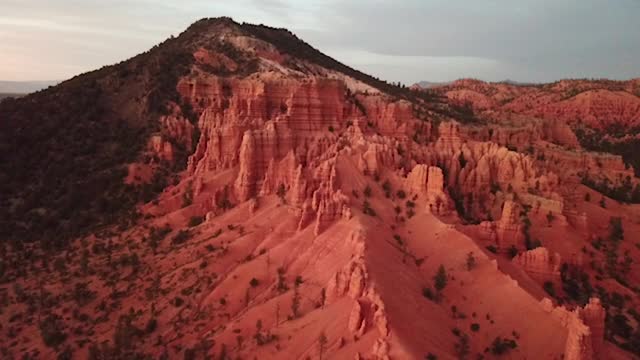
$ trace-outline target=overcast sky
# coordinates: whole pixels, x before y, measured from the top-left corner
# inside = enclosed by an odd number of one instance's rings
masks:
[[[232,16],[235,20],[288,28],[315,47],[340,61],[383,79],[411,84],[420,80],[446,81],[464,77],[473,77],[487,80],[548,81],[570,77],[604,77],[622,79],[640,76],[640,0],[323,0],[0,0],[0,80],[39,80],[62,79],[128,58],[147,49],[171,35],[177,35],[191,23],[202,17]]]

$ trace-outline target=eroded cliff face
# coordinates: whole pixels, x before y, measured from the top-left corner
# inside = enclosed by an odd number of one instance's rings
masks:
[[[543,247],[528,252],[531,221],[538,224],[553,216],[554,226],[584,230],[588,227],[586,215],[576,209],[575,181],[579,171],[626,170],[620,158],[577,152],[579,144],[567,121],[544,116],[529,108],[520,115],[506,112],[507,104],[538,96],[534,90],[514,89],[506,85],[491,89],[482,83],[464,82],[447,94],[452,101],[471,104],[475,110],[492,115],[501,120],[488,126],[463,124],[447,117],[437,122],[424,120],[424,109],[416,112],[416,104],[392,98],[356,80],[310,65],[311,73],[288,67],[291,60],[273,47],[244,37],[232,37],[232,44],[260,55],[259,71],[245,77],[212,75],[197,70],[179,80],[178,91],[198,116],[197,131],[177,113],[166,118],[163,134],[153,138],[148,148],[161,159],[171,161],[176,142],[193,149],[181,181],[158,207],[161,214],[179,210],[181,197],[190,199],[189,213],[205,214],[208,227],[245,208],[249,219],[258,219],[273,200],[288,225],[277,235],[314,245],[294,245],[301,255],[287,265],[286,271],[310,271],[311,280],[323,290],[303,288],[316,299],[316,308],[341,308],[334,316],[344,322],[345,329],[326,335],[340,344],[332,352],[357,359],[392,359],[415,355],[418,342],[394,333],[408,333],[397,321],[403,316],[390,299],[385,279],[370,268],[378,256],[369,218],[387,219],[396,232],[415,216],[434,216],[454,223],[479,224],[482,240],[495,247],[500,256],[519,251],[513,262],[538,283],[560,281],[561,256]],[[595,299],[587,307],[573,312],[550,309],[550,323],[567,336],[562,349],[568,359],[589,359],[602,350],[604,313]],[[200,48],[194,55],[199,64],[237,71],[235,61]],[[288,287],[281,284],[285,268],[278,268],[278,284],[255,298],[267,302],[275,301]],[[392,235],[403,250],[402,263],[412,256],[417,267],[423,261],[412,254],[398,234]],[[333,270],[326,276],[318,276],[312,264],[318,261]],[[264,354],[260,349],[238,345],[237,353]],[[302,301],[290,320],[309,312]],[[348,237],[337,229],[352,223]],[[232,336],[227,330],[214,337],[220,340]],[[296,282],[292,305],[296,303],[300,284]],[[280,254],[275,261],[286,259],[292,254]],[[206,299],[222,295],[216,289]],[[272,326],[279,328],[279,311]],[[320,254],[318,260],[310,259],[314,251]],[[508,280],[509,286],[517,287],[515,280]],[[208,327],[223,325],[220,319]],[[384,206],[376,197],[386,197]]]
[[[503,145],[520,147],[537,142],[553,142],[571,147],[577,146],[576,138],[566,123],[543,120],[531,122],[533,127],[519,130],[502,127],[472,129],[453,121],[441,121],[436,131],[432,131],[431,124],[415,118],[410,102],[392,100],[379,93],[362,91],[354,95],[353,91],[367,86],[335,77],[307,76],[291,79],[288,74],[273,72],[240,79],[201,75],[184,78],[179,85],[180,92],[200,114],[198,125],[200,132],[195,151],[189,158],[188,173],[192,178],[195,201],[212,210],[219,204],[220,193],[212,200],[198,197],[204,190],[218,187],[224,177],[226,201],[238,203],[275,193],[299,209],[299,230],[313,222],[318,233],[334,220],[350,217],[349,195],[341,190],[335,168],[336,156],[347,151],[363,174],[376,176],[390,169],[412,195],[426,195],[427,209],[437,215],[445,216],[455,213],[468,221],[488,221],[482,224],[485,234],[501,250],[524,249],[522,207],[526,207],[528,216],[543,219],[550,214],[560,223],[585,226],[585,215],[565,206],[565,197],[578,172],[595,167],[627,171],[619,158],[594,160],[592,152],[577,156],[573,151],[557,150],[552,146],[530,155],[510,150]]]
[[[494,340],[512,335],[519,346],[505,350],[514,358],[552,358],[589,359],[603,356],[606,311],[596,298],[583,307],[554,307],[550,300],[540,301],[546,281],[555,284],[559,296],[566,296],[559,283],[563,262],[585,272],[597,261],[589,231],[602,235],[608,227],[599,220],[614,212],[587,202],[577,179],[580,172],[630,173],[619,157],[581,152],[569,118],[603,110],[604,105],[594,105],[587,111],[550,111],[572,87],[557,83],[554,91],[466,80],[453,84],[446,94],[452,103],[467,103],[485,116],[495,116],[495,122],[468,124],[453,118],[448,103],[432,103],[407,93],[391,94],[358,74],[332,64],[326,58],[296,57],[287,52],[291,37],[269,43],[270,29],[249,29],[224,19],[193,48],[194,65],[177,82],[178,99],[174,99],[145,144],[144,160],[130,165],[127,183],[138,186],[151,183],[166,164],[176,167],[160,196],[139,206],[140,216],[133,227],[107,229],[84,239],[64,258],[70,265],[57,278],[64,288],[70,271],[87,279],[69,291],[93,286],[100,300],[95,330],[87,327],[81,312],[65,319],[82,331],[67,332],[72,340],[85,341],[84,334],[93,331],[100,339],[122,347],[123,332],[136,340],[136,348],[91,347],[93,351],[115,351],[119,355],[139,349],[155,357],[213,356],[246,358],[419,359],[430,353],[441,358],[459,357],[465,347],[477,355],[494,346]],[[25,280],[29,292],[53,290]],[[44,348],[40,339],[24,339],[25,347]],[[621,122],[633,119],[633,111],[617,111]],[[434,284],[441,267],[445,272],[445,287]],[[628,227],[635,214],[631,211],[623,219]],[[538,239],[545,246],[525,251]],[[80,259],[90,248],[96,258]],[[78,347],[77,353],[88,356],[88,349]],[[36,324],[25,325],[30,332],[37,332]],[[43,353],[53,358],[53,349]]]
[[[194,204],[213,215],[207,220],[211,222],[228,210],[221,203],[236,205],[249,203],[250,214],[259,213],[264,197],[276,196],[294,218],[296,233],[310,232],[317,238],[337,224],[352,219],[363,194],[343,168],[354,167],[360,176],[384,179],[405,192],[407,198],[419,202],[418,210],[445,218],[460,217],[487,221],[481,224],[485,236],[503,253],[525,249],[524,208],[529,216],[543,218],[551,213],[561,222],[565,219],[563,179],[555,173],[542,166],[531,156],[507,149],[504,145],[523,146],[532,141],[552,140],[570,146],[576,146],[575,135],[565,126],[541,121],[533,131],[507,132],[503,129],[469,136],[469,129],[454,121],[442,121],[436,131],[414,116],[410,104],[389,99],[382,95],[361,93],[353,97],[350,88],[356,86],[337,79],[312,76],[294,80],[271,74],[242,79],[207,77],[185,78],[179,85],[180,92],[200,114],[198,125],[200,136],[190,157],[185,181],[191,181]],[[373,285],[367,263],[365,231],[360,231],[351,236],[352,258],[326,282],[323,307],[350,299],[347,324],[350,340],[357,342],[375,330],[375,340],[367,351],[357,351],[356,358],[391,358],[394,351],[408,351],[391,336],[385,302]],[[513,261],[538,281],[559,280],[560,259],[557,254],[550,255],[544,247],[518,255]],[[567,318],[567,353],[584,358],[593,352],[592,328],[599,329],[597,324],[585,325],[579,319]],[[399,200],[395,191],[386,191],[389,198]]]
[[[556,281],[560,280],[560,269],[562,262],[560,255],[556,253],[550,254],[548,250],[544,247],[540,247],[535,249],[518,254],[512,261],[522,268],[532,277],[541,282],[552,281]]]
[[[541,304],[553,317],[561,321],[564,326],[568,329],[568,335],[565,350],[564,358],[576,360],[605,359],[607,355],[603,352],[605,312],[598,298],[592,298],[587,305],[582,308],[576,308],[572,312],[563,307],[553,307],[549,299],[544,299]]]
[[[501,217],[490,230],[499,248],[506,251],[512,247],[524,248],[519,204],[527,202],[525,194],[534,186],[540,199],[562,198],[556,193],[560,182],[557,176],[536,166],[532,159],[489,140],[465,138],[460,124],[454,121],[442,121],[434,133],[430,124],[416,118],[410,103],[390,99],[380,94],[362,92],[354,96],[350,89],[358,86],[339,79],[314,76],[291,79],[278,74],[260,74],[244,79],[232,79],[209,76],[184,78],[179,85],[180,92],[199,114],[198,127],[200,132],[183,181],[191,186],[178,186],[183,195],[191,192],[194,207],[209,214],[206,222],[213,224],[232,207],[248,203],[250,214],[260,214],[265,198],[276,196],[281,206],[286,206],[295,224],[294,230],[302,235],[308,231],[320,238],[336,224],[350,221],[362,200],[364,186],[353,184],[354,178],[346,169],[356,169],[358,177],[379,177],[390,182],[390,186],[405,192],[402,196],[417,202],[416,210],[443,217],[457,217],[461,211],[469,218]],[[352,253],[349,261],[326,282],[324,306],[343,303],[349,297],[350,307],[347,324],[350,342],[376,335],[369,349],[357,351],[356,356],[373,359],[394,358],[391,353],[409,351],[391,336],[385,302],[375,288],[368,270],[364,230],[351,235]],[[387,197],[399,200],[395,191],[388,191]],[[518,202],[504,199],[521,194]]]

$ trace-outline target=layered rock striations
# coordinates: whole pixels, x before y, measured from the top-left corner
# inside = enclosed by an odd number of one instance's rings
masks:
[[[607,357],[603,352],[604,332],[603,332],[606,314],[605,310],[601,305],[599,299],[595,298],[591,298],[588,304],[581,308],[579,307],[572,311],[567,310],[564,306],[558,307],[554,307],[549,299],[543,299],[542,304],[543,308],[547,311],[555,318],[562,323],[568,331],[568,334],[565,349],[564,358],[576,360],[603,359]]]
[[[514,247],[518,249],[523,247],[524,241],[523,226],[520,220],[520,207],[514,202],[508,199],[503,206],[502,215],[499,221],[495,225],[495,231],[497,244],[499,249],[505,251]]]
[[[533,278],[542,283],[549,281],[558,281],[560,278],[560,269],[562,264],[560,255],[556,253],[550,253],[549,250],[543,247],[541,247],[518,254],[512,261],[523,269]]]
[[[425,195],[427,200],[426,210],[439,215],[444,215],[452,210],[452,206],[450,198],[444,191],[444,178],[442,170],[436,166],[430,166],[419,164],[414,167],[412,171],[407,175],[406,184],[412,194]]]
[[[212,23],[187,49],[194,56],[162,110],[141,149],[143,161],[129,164],[128,190],[164,187],[160,196],[147,198],[127,220],[83,240],[53,267],[36,251],[28,256],[9,256],[6,279],[18,279],[8,299],[7,340],[0,339],[1,347],[12,355],[13,347],[49,358],[57,356],[53,350],[73,348],[75,356],[89,357],[99,350],[129,358],[138,348],[160,357],[394,359],[457,356],[468,345],[472,354],[497,346],[493,339],[511,334],[520,342],[506,356],[579,359],[605,358],[605,311],[598,300],[571,311],[537,299],[542,290],[518,270],[522,269],[539,283],[558,283],[563,260],[591,276],[605,255],[588,230],[607,237],[609,218],[620,217],[625,229],[624,251],[637,251],[627,243],[636,229],[634,207],[611,203],[599,206],[586,200],[579,173],[598,171],[632,175],[619,157],[580,152],[571,117],[614,113],[613,122],[633,123],[632,99],[621,93],[620,108],[596,101],[589,109],[570,110],[569,104],[599,91],[582,82],[520,87],[466,80],[442,87],[445,97],[425,96],[369,78],[307,47],[299,48],[299,40],[287,31],[239,24],[225,18]],[[79,296],[55,296],[60,304],[42,309],[58,315],[42,322],[24,321],[24,333],[16,323],[24,309],[28,296],[38,292],[46,300],[59,287]],[[52,323],[65,331],[66,345],[44,349],[41,338],[24,336]],[[31,197],[8,200],[9,210],[44,223],[57,219],[47,211],[28,208]],[[84,347],[82,334],[95,333],[109,340],[112,332],[115,344],[97,343]],[[461,327],[468,314],[481,324],[475,337]],[[132,331],[136,346],[124,346],[121,333],[146,327],[145,331]],[[81,311],[99,311],[98,322],[87,324]],[[605,292],[623,283],[595,278]],[[524,251],[536,239],[544,240],[546,248]],[[60,211],[68,211],[77,198],[64,198]],[[86,281],[68,283],[68,273],[81,274]],[[628,92],[636,89],[632,83],[606,91]],[[26,277],[25,262],[37,271],[28,273],[47,286]],[[78,306],[78,314],[64,315],[70,306]],[[114,297],[135,306],[120,308]],[[45,281],[60,272],[56,286]],[[95,207],[109,209],[111,203],[98,203]],[[125,192],[122,201],[135,200]],[[5,253],[14,255],[13,243]],[[582,253],[591,266],[583,266]]]

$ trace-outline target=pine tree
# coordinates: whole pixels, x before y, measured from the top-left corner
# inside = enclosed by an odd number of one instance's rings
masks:
[[[434,286],[437,291],[440,292],[446,287],[447,283],[447,276],[446,271],[443,265],[440,265],[436,274],[433,279],[434,281]]]
[[[318,340],[319,344],[319,360],[322,360],[324,351],[328,340],[323,330],[320,335]]]
[[[469,252],[467,255],[466,264],[468,272],[469,271],[471,271],[476,265],[476,260],[473,252]]]

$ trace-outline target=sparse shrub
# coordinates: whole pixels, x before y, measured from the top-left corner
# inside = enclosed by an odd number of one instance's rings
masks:
[[[157,320],[154,318],[150,318],[145,327],[145,330],[146,334],[150,334],[154,332],[156,330],[157,326]]]
[[[41,337],[46,346],[51,347],[56,347],[60,345],[65,342],[67,336],[64,331],[64,325],[61,317],[53,314],[47,316],[44,320],[40,322],[39,327]]]
[[[169,225],[165,225],[165,226],[161,228],[157,228],[153,227],[150,229],[149,238],[149,245],[154,253],[154,255],[160,243],[172,230]]]
[[[480,329],[480,325],[477,323],[472,323],[470,326],[471,331],[476,332],[478,332]]]
[[[424,287],[422,293],[424,297],[430,300],[434,300],[435,298],[435,297],[432,290],[428,287]]]
[[[205,247],[206,250],[210,252],[213,252],[217,250],[217,249],[214,245],[210,244],[207,244]]]
[[[363,204],[363,212],[368,215],[373,217],[377,215],[375,211],[367,200],[365,200]]]
[[[180,297],[175,297],[172,302],[172,303],[175,307],[179,307],[183,305],[184,304],[184,300]]]
[[[135,358],[135,356],[126,354],[131,348],[132,350],[137,339],[143,335],[143,331],[132,324],[135,314],[130,313],[127,315],[121,315],[118,320],[113,336],[114,350],[115,353],[122,353],[124,358]]]
[[[194,227],[199,225],[203,223],[204,219],[204,217],[202,216],[194,216],[190,217],[188,224],[189,227]]]
[[[440,265],[437,272],[434,276],[433,278],[434,282],[434,286],[437,291],[440,292],[446,287],[448,281],[446,271],[443,265]]]
[[[299,317],[300,313],[299,314],[300,306],[300,300],[299,286],[294,286],[293,296],[291,305],[291,309],[292,315],[290,316],[294,319]]]
[[[503,339],[500,337],[496,337],[492,343],[490,350],[493,355],[500,355],[504,354],[513,349],[517,348],[517,344],[515,340],[511,339],[506,339],[508,338]]]
[[[191,238],[191,234],[189,230],[181,230],[173,237],[172,242],[172,244],[177,245],[185,243],[185,242]]]
[[[554,221],[555,217],[554,215],[550,210],[546,216],[546,217],[548,221],[548,223],[550,226],[553,221]]]
[[[399,199],[404,199],[406,198],[406,194],[404,190],[398,190],[396,194]]]
[[[580,268],[564,263],[561,267],[561,277],[563,290],[569,297],[571,299],[583,305],[587,303],[593,292],[593,288],[590,282],[589,275]]]
[[[612,242],[618,242],[624,239],[624,231],[622,223],[622,219],[619,217],[612,217],[610,218],[609,229],[609,237]]]
[[[544,290],[551,296],[555,298],[556,294],[553,283],[550,281],[546,281],[543,285]]]
[[[387,180],[385,180],[382,185],[385,195],[385,197],[390,198],[392,190],[390,182]]]
[[[277,288],[280,292],[284,292],[288,290],[288,288],[286,284],[284,274],[285,274],[285,270],[282,266],[277,269]]]
[[[96,292],[91,290],[88,285],[88,283],[76,283],[72,295],[74,300],[79,307],[83,306],[87,304],[96,298]]]
[[[463,333],[457,328],[452,331],[458,338],[458,342],[454,344],[454,348],[459,359],[466,359],[470,351],[469,337],[467,334]]]
[[[364,196],[368,198],[371,197],[372,193],[372,190],[370,186],[368,184],[363,191]]]
[[[318,339],[319,349],[319,360],[322,360],[325,348],[327,344],[328,340],[323,330],[320,335]]]
[[[471,271],[476,265],[476,260],[473,252],[469,252],[467,255],[466,262],[466,266],[468,271]]]
[[[252,278],[249,283],[251,287],[257,287],[260,283],[258,279],[254,278]]]

